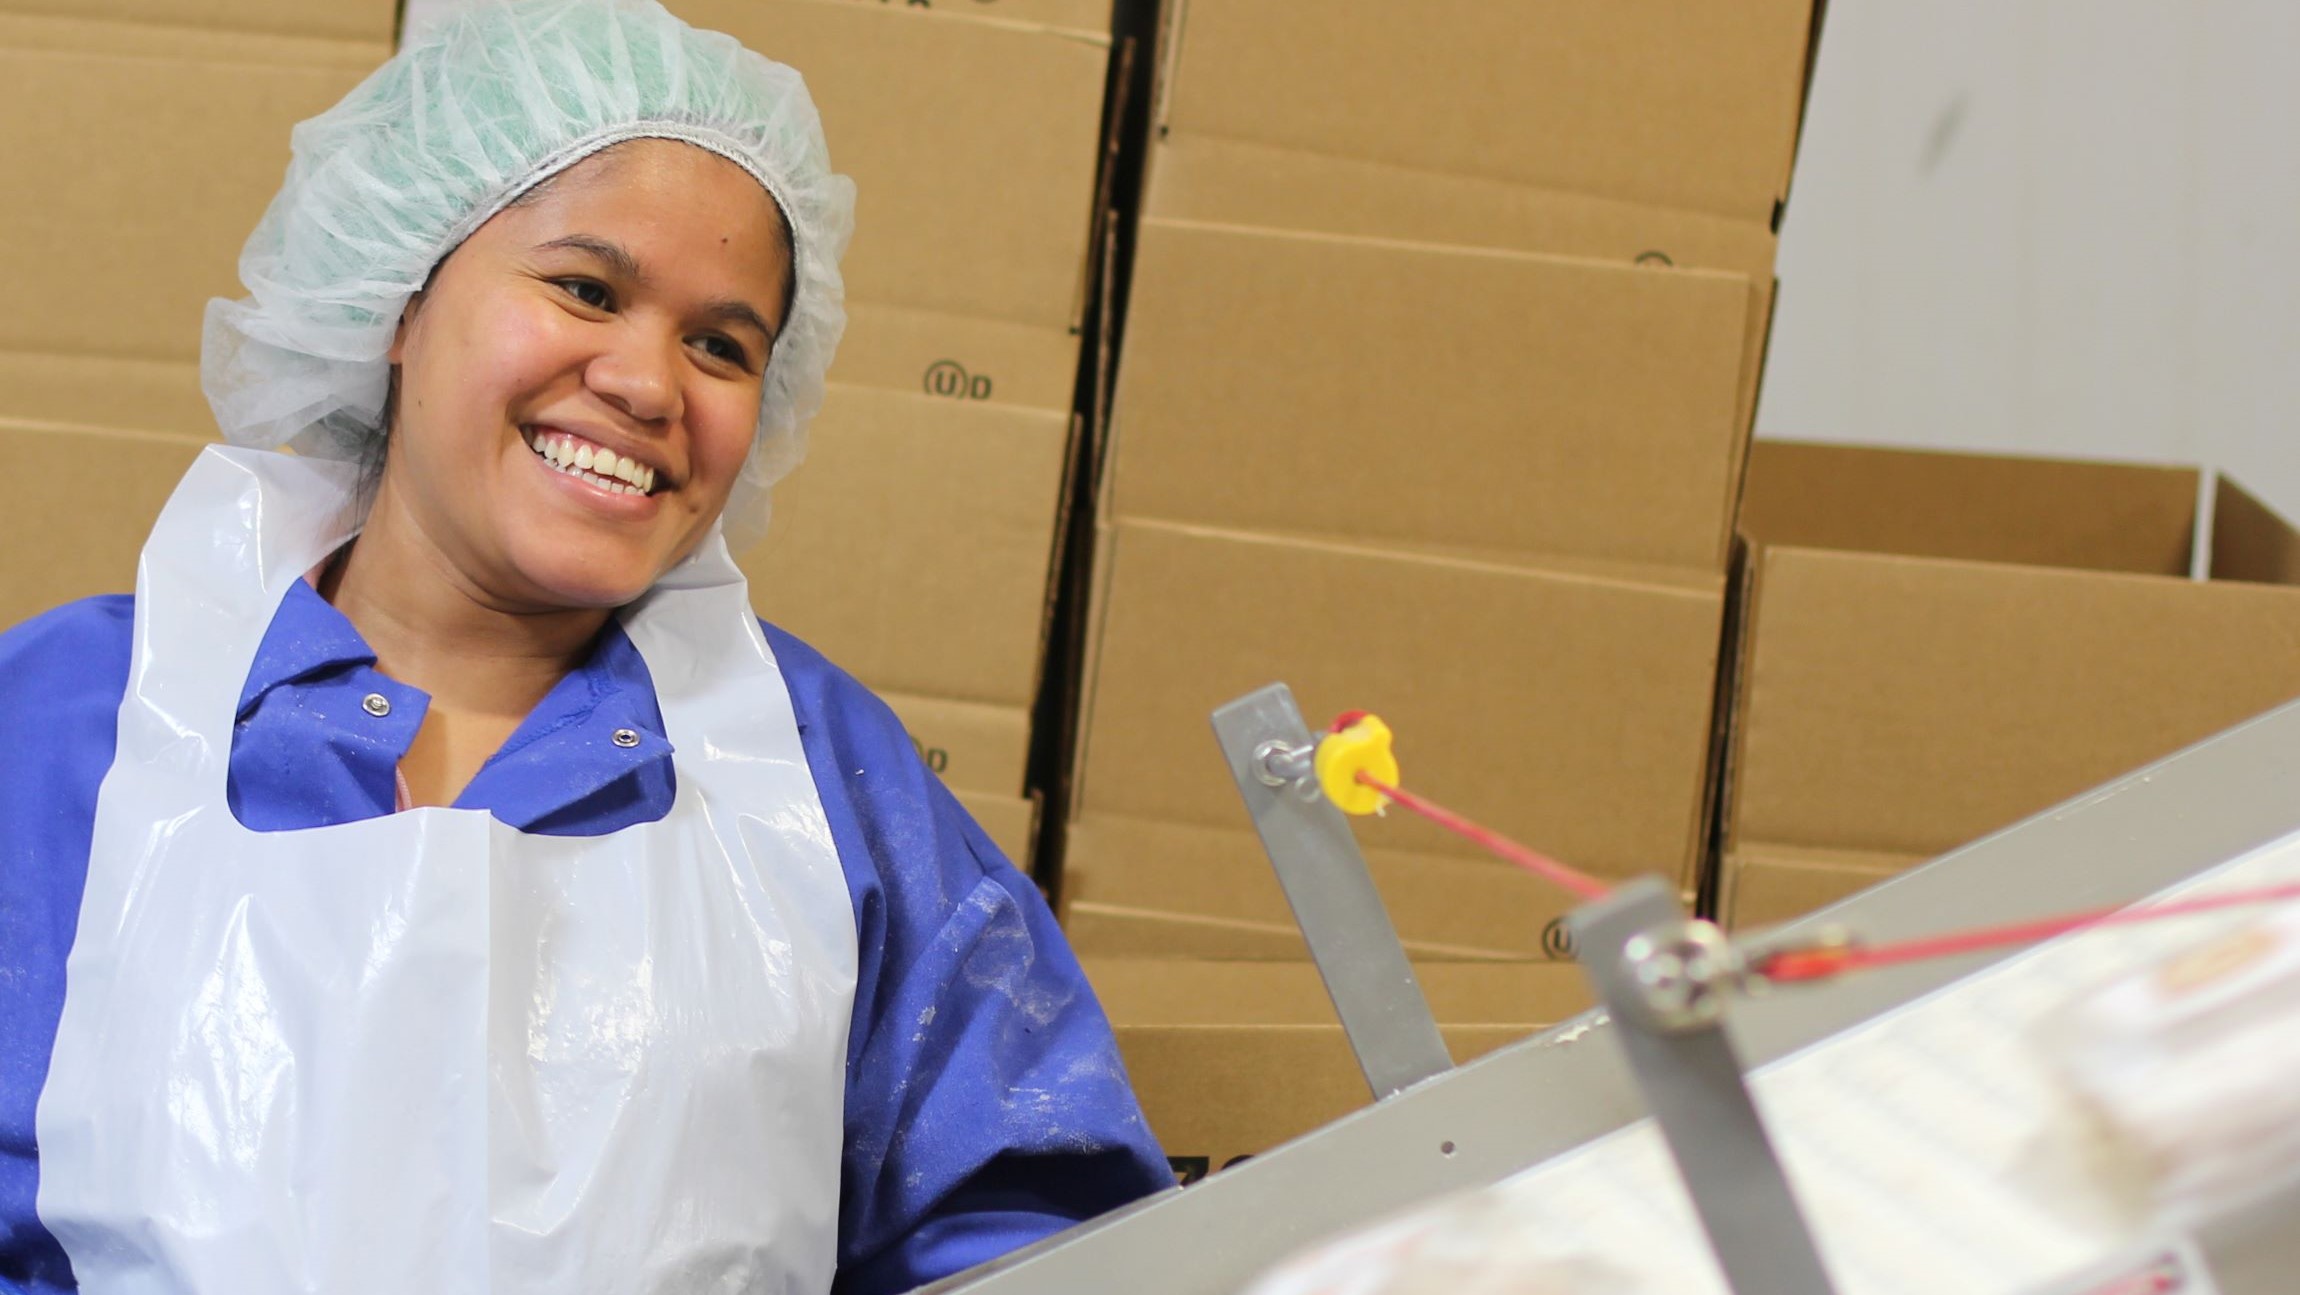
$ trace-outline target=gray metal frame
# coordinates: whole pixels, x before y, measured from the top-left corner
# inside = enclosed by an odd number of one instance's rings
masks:
[[[1072,1295],[1084,1291],[1170,1295],[1227,1295],[1303,1245],[1454,1190],[1490,1184],[1646,1115],[1609,1020],[1594,1012],[1434,1079],[1188,1188],[1161,1194],[926,1290],[987,1295]],[[2133,902],[2300,829],[2300,703],[2277,710],[1793,924],[1792,932],[1842,923],[1879,942],[1987,922],[2023,920],[2094,906]],[[1728,1028],[1741,1058],[1754,1067],[1829,1037],[2010,955],[2002,951],[1876,971],[1736,1003]],[[2216,1244],[2210,1227],[2204,1239],[2226,1295],[2288,1290],[2292,1268],[2252,1260],[2292,1232],[2290,1207],[2271,1202],[2263,1215]]]

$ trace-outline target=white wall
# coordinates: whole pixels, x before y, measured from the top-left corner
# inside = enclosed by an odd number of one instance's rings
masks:
[[[2300,519],[2300,129],[2300,4],[2292,0],[1832,0],[1779,260],[1782,293],[1758,429],[1767,436],[2200,463],[2221,467]]]

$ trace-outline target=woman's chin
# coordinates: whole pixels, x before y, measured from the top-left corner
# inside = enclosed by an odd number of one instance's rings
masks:
[[[544,555],[519,555],[514,564],[522,583],[528,586],[537,601],[551,608],[616,608],[635,600],[651,587],[661,572],[653,555],[630,552],[598,552],[599,545]]]

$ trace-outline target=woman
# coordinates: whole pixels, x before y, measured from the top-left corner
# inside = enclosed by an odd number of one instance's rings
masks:
[[[837,267],[851,208],[798,75],[638,0],[537,0],[475,7],[399,54],[332,111],[298,128],[289,178],[242,256],[251,300],[211,306],[202,375],[228,441],[245,448],[202,455],[146,545],[137,595],[74,603],[0,636],[0,714],[19,737],[0,771],[0,1289],[233,1292],[894,1291],[953,1272],[1171,1182],[1124,1079],[1108,1027],[1042,903],[922,765],[886,707],[799,642],[753,619],[720,529],[757,529],[770,482],[790,465],[844,320]]]

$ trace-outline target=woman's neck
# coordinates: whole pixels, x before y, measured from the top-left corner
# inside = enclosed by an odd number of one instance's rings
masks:
[[[376,503],[363,534],[326,567],[318,591],[351,621],[376,654],[381,672],[429,693],[435,706],[465,714],[521,719],[586,656],[611,611],[591,608],[535,610],[510,606],[494,597],[423,533],[422,528],[389,498],[388,488]]]

